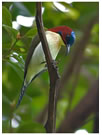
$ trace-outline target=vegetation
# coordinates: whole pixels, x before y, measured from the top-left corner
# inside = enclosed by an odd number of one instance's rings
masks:
[[[99,2],[74,2],[69,4],[65,2],[57,2],[65,9],[60,8],[56,3],[50,2],[42,2],[43,10],[43,19],[45,28],[49,28],[64,25],[71,27],[76,34],[76,42],[73,46],[68,56],[65,56],[65,49],[63,46],[56,60],[58,64],[59,71],[61,78],[64,77],[63,82],[64,86],[60,90],[58,94],[57,108],[56,121],[56,132],[74,132],[80,129],[84,129],[90,133],[94,132],[98,132],[98,86],[99,56],[99,29],[98,18]],[[32,26],[25,26],[21,25],[17,18],[20,15],[29,17],[28,22],[30,17],[35,17],[36,13],[36,2],[3,2],[2,7],[2,133],[45,133],[46,131],[44,127],[47,117],[47,110],[49,90],[49,79],[48,72],[44,73],[34,81],[32,83],[28,88],[18,109],[15,109],[18,99],[23,80],[24,74],[24,65],[27,53],[31,43],[32,39],[37,32],[37,28],[34,18]],[[18,23],[18,27],[14,27],[14,20]],[[72,127],[67,127],[69,122],[72,123]],[[71,119],[73,116],[74,120]]]

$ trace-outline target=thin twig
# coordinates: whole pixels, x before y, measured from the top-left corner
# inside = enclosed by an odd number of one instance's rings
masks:
[[[62,82],[59,82],[59,87],[57,91],[58,91],[59,97],[60,98],[62,94],[62,90],[64,90],[64,87],[67,82],[67,86],[68,84],[70,79],[72,74],[73,74],[73,73],[75,69],[76,67],[77,69],[77,65],[81,65],[83,59],[84,51],[86,47],[87,43],[90,38],[89,34],[90,35],[91,28],[92,28],[94,24],[98,22],[98,17],[96,17],[92,19],[89,23],[87,27],[85,27],[85,29],[83,33],[84,33],[84,35],[82,39],[76,43],[76,45],[75,50],[74,48],[72,55],[73,53],[73,56],[71,60],[68,64],[67,67],[64,72],[62,76],[62,79],[60,81]],[[81,52],[81,57],[80,55]],[[43,115],[42,117],[44,117]],[[86,42],[83,42],[84,41]]]
[[[50,78],[50,87],[49,98],[48,113],[48,118],[45,126],[46,130],[46,132],[53,133],[51,132],[56,132],[56,106],[57,90],[59,82],[59,76],[55,61],[53,60],[52,59],[52,58],[48,45],[46,38],[45,33],[43,26],[43,23],[41,11],[42,4],[41,2],[37,2],[36,5],[36,22],[39,36],[42,43],[42,47],[44,52],[47,64],[49,74]]]

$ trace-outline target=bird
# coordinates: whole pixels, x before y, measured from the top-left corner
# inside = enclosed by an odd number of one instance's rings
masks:
[[[20,94],[17,105],[15,106],[17,107],[19,106],[26,90],[29,85],[34,79],[47,70],[45,55],[43,51],[42,44],[40,40],[38,33],[33,39],[31,43],[30,50],[29,48],[28,54],[26,58],[24,72],[24,79]],[[61,46],[65,46],[67,51],[66,51],[68,55],[70,48],[73,44],[76,38],[75,33],[70,27],[66,26],[58,26],[56,27],[50,28],[45,31],[45,33],[48,44],[49,49],[53,60],[55,60],[61,48]]]

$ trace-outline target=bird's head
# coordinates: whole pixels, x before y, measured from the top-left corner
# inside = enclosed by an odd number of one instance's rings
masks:
[[[56,27],[48,29],[50,31],[55,32],[59,34],[60,34],[61,37],[66,46],[67,50],[67,55],[69,53],[70,49],[70,48],[73,44],[75,40],[75,34],[73,30],[72,32],[72,29],[66,26],[58,26],[60,27]]]

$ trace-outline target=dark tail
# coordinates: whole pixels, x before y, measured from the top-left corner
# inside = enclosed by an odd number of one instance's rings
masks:
[[[35,80],[35,78],[39,76],[41,74],[47,70],[47,67],[44,68],[46,69],[44,69],[34,76],[32,80],[26,85],[28,86],[24,86],[24,82],[23,84],[19,98],[18,102],[16,106],[17,109],[20,104],[24,95],[26,89],[33,80]]]
[[[23,85],[23,88],[22,86],[21,91],[18,102],[16,106],[17,109],[20,104],[24,95],[25,91],[27,87]]]

